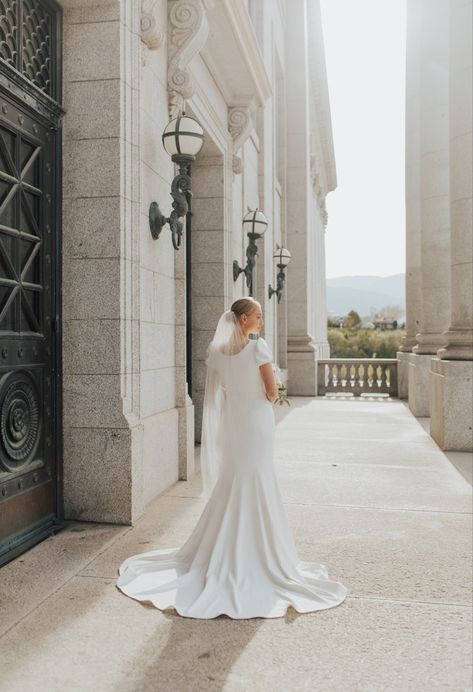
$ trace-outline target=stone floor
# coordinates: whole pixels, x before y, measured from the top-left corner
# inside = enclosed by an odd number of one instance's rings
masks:
[[[0,689],[10,692],[90,692],[282,691],[362,692],[471,690],[471,543],[472,539],[471,455],[461,455],[453,461],[443,454],[402,402],[297,398],[291,408],[278,409],[276,461],[282,494],[301,558],[327,564],[330,576],[344,583],[350,591],[345,603],[329,610],[300,615],[290,610],[285,618],[234,621],[224,616],[210,621],[188,619],[144,605],[124,596],[115,586],[117,566],[128,555],[158,547],[175,547],[185,541],[203,509],[198,480],[178,483],[154,501],[134,527],[72,522],[67,529],[39,544],[0,570],[1,618]]]

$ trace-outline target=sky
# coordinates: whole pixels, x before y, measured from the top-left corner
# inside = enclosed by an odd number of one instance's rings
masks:
[[[406,0],[320,0],[322,15],[338,187],[326,197],[328,224],[326,234],[326,264],[327,278],[356,275],[387,276],[405,271],[405,214],[404,199],[405,31]]]

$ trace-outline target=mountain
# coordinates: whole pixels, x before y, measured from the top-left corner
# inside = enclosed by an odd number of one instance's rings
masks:
[[[340,316],[344,316],[352,309],[356,310],[362,317],[368,316],[373,308],[379,310],[389,305],[400,305],[403,309],[403,314],[399,321],[404,321],[405,301],[405,274],[401,273],[385,277],[373,276],[345,276],[327,279],[327,307],[330,314]]]

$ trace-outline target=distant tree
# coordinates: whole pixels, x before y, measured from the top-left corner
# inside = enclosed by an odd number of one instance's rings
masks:
[[[385,319],[391,321],[398,320],[406,311],[399,305],[388,305],[377,311],[376,315],[376,319]]]
[[[350,329],[356,329],[360,327],[362,323],[360,316],[357,311],[351,310],[346,317],[344,321],[344,326]]]
[[[337,327],[338,325],[338,323],[337,318],[330,314],[328,314],[327,317],[327,326],[330,327]]]
[[[330,358],[395,358],[405,332],[401,330],[384,331],[369,329],[352,329],[340,328],[336,329],[330,328],[328,331],[328,339],[330,347]]]

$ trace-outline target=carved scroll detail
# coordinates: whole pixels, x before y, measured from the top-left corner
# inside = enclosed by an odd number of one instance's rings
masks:
[[[183,108],[185,100],[190,98],[195,90],[195,84],[188,69],[188,65],[192,59],[204,46],[208,37],[209,27],[201,0],[171,0],[168,4],[168,77],[169,111],[170,117],[176,117]]]
[[[242,170],[242,163],[241,159],[237,154],[248,138],[253,128],[253,124],[251,116],[251,111],[249,107],[243,107],[239,106],[229,108],[228,115],[228,128],[233,140],[233,153],[232,168],[234,173],[241,174]]]
[[[161,4],[162,0],[142,0],[140,21],[141,25],[141,40],[143,45],[142,56],[142,64],[146,66],[148,50],[157,50],[165,43],[165,31],[160,29]]]

